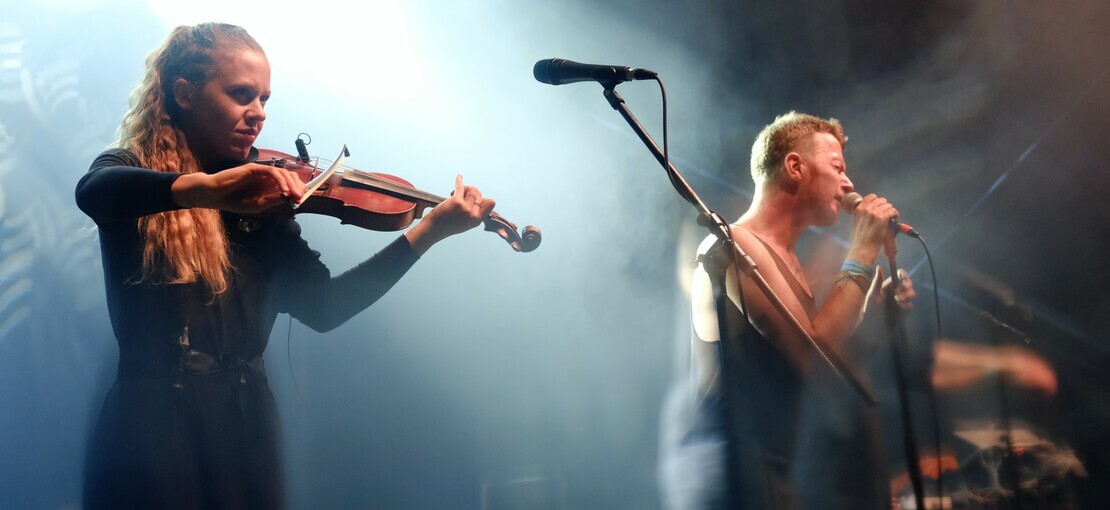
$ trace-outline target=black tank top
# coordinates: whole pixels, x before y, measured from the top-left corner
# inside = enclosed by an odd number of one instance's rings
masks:
[[[745,509],[793,509],[801,507],[792,475],[796,451],[798,424],[803,380],[775,340],[765,338],[748,320],[746,316],[729,299],[725,329],[728,335],[720,349],[721,391],[700,401],[704,407],[698,411],[724,437],[726,445],[726,481],[729,501]],[[811,321],[816,317],[817,309],[814,300],[775,251],[756,236],[767,250]],[[754,285],[749,280],[741,284]]]

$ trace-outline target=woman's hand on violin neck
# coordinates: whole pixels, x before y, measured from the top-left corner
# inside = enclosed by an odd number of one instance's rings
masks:
[[[213,208],[232,212],[249,214],[258,213],[287,202],[287,198],[298,199],[305,193],[304,184],[296,174],[280,168],[254,163],[249,163],[212,174],[200,173],[186,174],[175,180],[171,192],[175,203],[186,208]]]
[[[405,234],[417,254],[422,255],[435,243],[452,235],[464,232],[477,226],[492,212],[496,203],[492,198],[483,197],[479,189],[473,186],[464,185],[462,175],[456,176],[455,190],[450,198],[435,206],[424,218]]]

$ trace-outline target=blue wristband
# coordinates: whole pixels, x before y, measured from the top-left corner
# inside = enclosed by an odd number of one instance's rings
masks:
[[[849,259],[844,261],[841,270],[853,274],[857,274],[862,276],[871,281],[875,275],[875,269],[860,262]]]

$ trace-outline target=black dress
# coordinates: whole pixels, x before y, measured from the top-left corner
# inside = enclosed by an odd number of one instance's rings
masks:
[[[232,266],[229,290],[213,301],[203,285],[168,284],[141,278],[143,240],[136,226],[141,216],[175,209],[169,188],[179,175],[142,169],[134,155],[121,149],[102,152],[76,187],[77,205],[96,222],[99,230],[109,313],[120,352],[117,380],[108,394],[87,451],[84,497],[85,509],[168,508],[178,509],[275,508],[282,507],[282,475],[276,406],[267,384],[262,356],[278,312],[286,312],[319,332],[332,329],[368,306],[388,291],[418,259],[403,235],[367,261],[334,278],[301,236],[298,224],[289,215],[248,219],[224,213]]]

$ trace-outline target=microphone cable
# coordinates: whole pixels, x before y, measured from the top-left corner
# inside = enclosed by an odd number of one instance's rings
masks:
[[[657,76],[653,80],[657,82],[661,93],[662,109],[663,146],[664,150],[664,168],[673,187],[678,190],[681,196],[689,202],[691,200],[676,181],[676,177],[672,171],[669,156],[668,112],[666,91],[662,79]]]
[[[936,487],[938,500],[943,497],[943,469],[940,433],[940,419],[938,402],[931,375],[932,363],[926,369],[926,398],[930,407],[929,411],[932,417],[934,452],[937,465],[937,472]],[[913,237],[920,242],[925,254],[925,258],[928,262],[933,288],[935,325],[936,329],[935,339],[943,338],[939,294],[939,287],[934,263],[927,245],[923,237],[919,234]],[[929,356],[934,356],[936,340],[930,343]]]
[[[652,78],[657,82],[660,90],[662,102],[663,154],[664,152],[664,168],[672,185],[682,198],[692,204],[697,205],[696,201],[689,195],[686,188],[680,183],[670,162],[669,153],[668,114],[667,97],[664,85],[660,77],[657,75]]]

